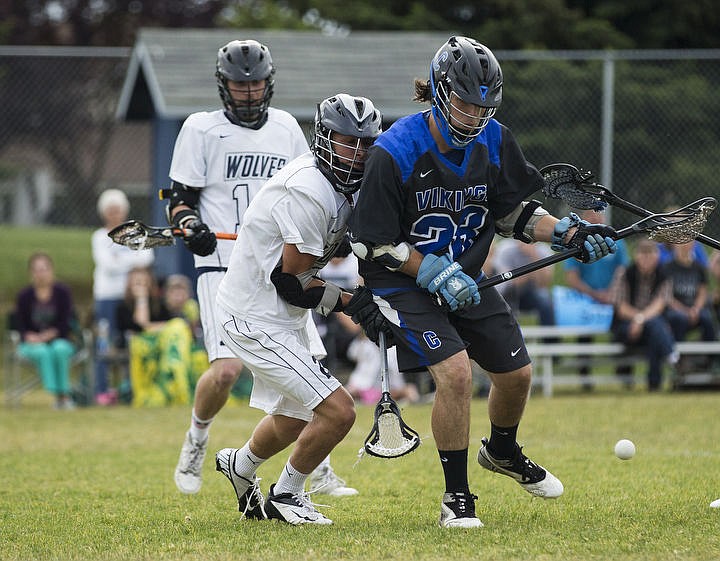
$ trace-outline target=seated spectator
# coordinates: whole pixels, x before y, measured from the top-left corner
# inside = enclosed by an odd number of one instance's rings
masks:
[[[75,405],[70,396],[70,362],[75,350],[71,340],[71,323],[73,315],[73,303],[71,293],[67,286],[55,280],[54,265],[50,255],[38,252],[33,254],[29,259],[30,285],[22,289],[17,296],[15,315],[15,324],[21,335],[21,342],[18,349],[20,355],[32,361],[38,368],[44,388],[55,397],[55,409],[74,409]]]
[[[675,366],[679,358],[675,346],[675,340],[670,327],[663,315],[671,296],[671,283],[665,276],[660,265],[658,243],[643,238],[637,245],[631,265],[625,270],[620,272],[613,283],[614,316],[611,328],[616,340],[629,345],[644,345],[648,359],[647,382],[649,391],[656,391],[660,389],[662,381],[662,366],[665,361]]]
[[[716,331],[711,311],[708,305],[708,270],[704,265],[695,259],[693,249],[696,242],[694,240],[684,244],[673,245],[673,259],[663,266],[664,273],[672,283],[672,295],[665,316],[671,327],[676,341],[683,341],[690,330],[699,329],[702,341],[714,341],[716,337]]]
[[[202,342],[202,330],[200,320],[199,304],[192,296],[192,287],[190,279],[186,276],[181,274],[174,274],[167,277],[163,287],[163,292],[165,305],[171,317],[179,317],[185,320],[190,327],[196,341]]]
[[[154,277],[149,269],[137,268],[129,272],[125,298],[118,308],[117,326],[125,332],[129,332],[130,375],[132,390],[132,405],[137,406],[152,406],[172,404],[188,404],[190,400],[189,372],[191,361],[192,333],[188,324],[184,319],[177,317],[173,318],[158,290]]]
[[[598,262],[586,264],[574,259],[567,259],[563,264],[565,282],[568,287],[588,296],[600,304],[613,304],[611,287],[613,279],[620,271],[625,270],[630,263],[627,247],[624,240],[616,240],[616,253],[608,255]],[[581,218],[593,224],[604,223],[605,213],[592,210],[585,210],[579,214]],[[616,374],[620,377],[626,378],[631,375],[631,366],[621,365],[616,368]],[[580,376],[587,376],[591,373],[589,367],[582,365],[579,370]],[[592,341],[592,336],[577,337],[579,343],[588,343]],[[584,390],[591,390],[593,385],[586,381],[583,385]]]
[[[709,271],[711,278],[710,286],[712,287],[712,295],[710,299],[712,308],[714,312],[715,321],[720,323],[720,251],[714,249],[709,261]]]
[[[117,390],[110,387],[108,379],[108,363],[106,355],[109,346],[116,346],[122,336],[116,325],[116,311],[124,296],[128,272],[135,267],[147,267],[152,264],[154,257],[153,250],[134,251],[128,247],[113,243],[108,236],[109,231],[127,220],[130,206],[125,193],[117,189],[109,189],[102,192],[97,201],[97,211],[102,221],[102,226],[93,233],[91,242],[93,261],[95,266],[93,278],[94,322],[97,327],[95,367],[94,375],[95,385],[95,401],[100,405],[110,405],[117,400]]]
[[[516,315],[520,312],[537,312],[540,325],[555,325],[553,304],[550,290],[553,284],[554,266],[547,266],[531,273],[517,277],[496,286],[498,290],[508,303]],[[549,245],[541,243],[528,244],[516,239],[507,238],[495,243],[492,255],[492,262],[488,262],[489,267],[497,274],[525,265],[554,254]]]
[[[691,242],[687,242],[691,244],[691,252],[693,259],[702,265],[707,268],[710,266],[709,260],[701,242],[694,240]],[[674,250],[675,244],[665,243],[659,243],[658,245],[660,252],[660,264],[664,265],[669,262],[674,258]],[[678,209],[676,208],[669,208],[668,213]]]

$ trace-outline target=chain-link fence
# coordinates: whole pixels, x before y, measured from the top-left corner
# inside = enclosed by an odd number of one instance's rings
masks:
[[[708,195],[719,195],[717,152],[720,145],[720,51],[584,53],[547,53],[497,52],[505,74],[504,102],[496,118],[510,127],[530,160],[539,166],[563,160],[596,172],[600,180],[623,198],[657,212]],[[0,47],[0,214],[3,222],[21,224],[98,225],[95,209],[96,196],[106,187],[125,189],[133,204],[133,217],[148,220],[151,192],[151,123],[123,123],[115,121],[114,114],[129,59],[128,49],[68,49]],[[611,217],[614,225],[621,227],[637,218],[616,210]],[[713,216],[705,233],[720,236],[720,217]]]

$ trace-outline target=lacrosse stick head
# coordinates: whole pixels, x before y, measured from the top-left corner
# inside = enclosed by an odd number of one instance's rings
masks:
[[[675,211],[653,215],[636,224],[637,229],[646,231],[649,239],[664,243],[677,244],[682,244],[693,240],[702,233],[709,216],[718,204],[715,198],[705,197]]]
[[[151,228],[138,221],[132,220],[119,225],[108,232],[108,236],[116,243],[130,248],[134,250],[139,250],[157,247],[174,245],[175,241],[171,228]]]
[[[562,200],[572,207],[578,209],[601,211],[605,209],[608,203],[597,195],[609,193],[603,186],[591,181],[594,177],[592,172],[582,170],[570,164],[562,163],[556,163],[545,166],[539,170],[544,179],[543,194],[549,198]]]
[[[396,458],[408,454],[417,448],[421,441],[419,435],[403,421],[399,408],[388,392],[384,392],[375,409],[373,426],[364,443],[364,449],[368,454],[382,458]]]

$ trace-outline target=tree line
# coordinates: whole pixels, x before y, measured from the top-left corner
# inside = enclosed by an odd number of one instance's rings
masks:
[[[540,0],[447,0],[443,2],[432,0],[353,0],[352,4],[344,0],[185,0],[116,0],[105,2],[94,0],[14,0],[0,4],[0,44],[33,45],[132,46],[139,27],[202,28],[223,27],[293,29],[318,29],[326,33],[349,33],[355,30],[441,31],[446,30],[474,37],[496,50],[517,49],[668,49],[715,48],[720,47],[720,4],[715,0]]]

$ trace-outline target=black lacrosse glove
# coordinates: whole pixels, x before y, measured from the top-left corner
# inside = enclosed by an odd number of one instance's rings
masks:
[[[206,224],[201,221],[198,215],[194,211],[185,209],[178,212],[173,219],[173,226],[186,231],[183,240],[187,248],[193,253],[200,256],[206,256],[211,254],[215,251],[217,244],[216,236],[209,228]]]
[[[394,341],[392,329],[390,323],[380,311],[378,306],[374,301],[372,293],[369,289],[363,286],[359,286],[355,290],[351,299],[342,312],[351,317],[354,323],[361,325],[367,337],[372,341],[377,344],[379,339],[379,333],[383,332],[385,336],[387,349],[394,345]]]
[[[345,234],[336,249],[333,255],[333,258],[345,258],[349,256],[352,251],[349,235]]]
[[[592,263],[609,254],[615,253],[617,233],[615,229],[603,224],[593,224],[581,219],[574,213],[570,213],[570,216],[564,218],[556,224],[552,237],[552,249],[556,251],[562,251],[569,248],[578,248],[582,251],[576,258],[584,263]],[[573,235],[568,242],[564,241],[565,235],[572,226],[577,228]]]

